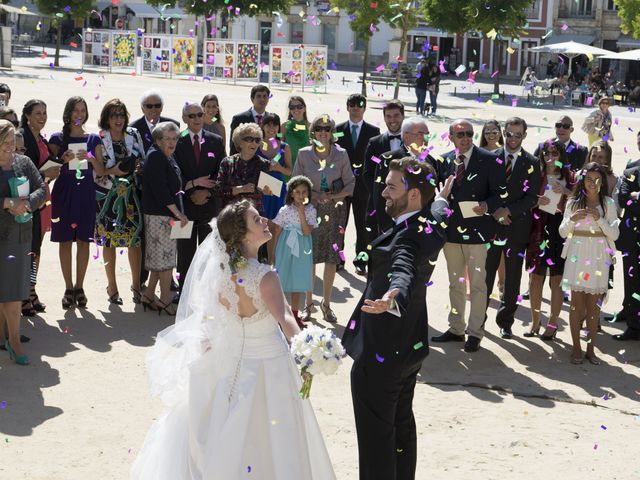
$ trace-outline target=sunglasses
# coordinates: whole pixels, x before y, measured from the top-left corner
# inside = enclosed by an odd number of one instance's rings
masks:
[[[569,129],[573,126],[571,124],[558,122],[559,123],[555,123],[555,128],[558,129],[562,128],[563,129]]]
[[[319,126],[314,129],[315,132],[331,132],[332,128],[333,127],[327,126]]]
[[[560,155],[559,151],[555,150],[549,150],[544,152],[545,155],[556,157],[559,157]]]
[[[454,133],[455,138],[460,139],[462,139],[466,137],[468,138],[472,138],[474,134],[474,132],[472,131],[460,131]]]
[[[115,119],[118,118],[126,118],[126,115],[123,113],[111,113],[109,116],[109,118]]]
[[[26,148],[24,147],[19,147],[21,148],[16,148],[16,152],[19,153],[24,154],[26,152]]]
[[[261,143],[262,142],[262,138],[258,137],[254,137],[248,136],[247,137],[243,137],[242,140],[245,142]]]
[[[486,130],[485,133],[485,135],[497,135],[501,132],[498,130]]]
[[[189,119],[202,118],[204,114],[203,112],[200,112],[196,113],[188,114],[186,115]]]
[[[163,105],[162,103],[156,103],[154,104],[148,103],[143,106],[148,109],[161,109]]]
[[[364,103],[356,102],[349,102],[347,105],[352,108],[354,107],[363,108],[365,107]]]
[[[304,105],[300,104],[291,104],[290,106],[289,104],[289,109],[292,110],[301,110],[305,108]]]
[[[508,138],[514,138],[519,139],[523,138],[523,134],[522,133],[518,133],[506,131],[504,135]]]

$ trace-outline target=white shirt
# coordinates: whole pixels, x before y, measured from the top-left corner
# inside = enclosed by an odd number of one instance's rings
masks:
[[[257,117],[259,115],[263,118],[266,113],[266,111],[261,113],[257,112],[254,107],[251,107],[251,112],[253,116],[255,123],[259,123]]]
[[[390,139],[390,149],[393,150],[399,149],[402,144],[402,135],[401,131],[394,133],[388,131],[388,136],[394,135],[398,135],[401,137],[399,138]]]
[[[468,164],[473,151],[473,145],[468,151],[464,152],[459,152],[458,156],[456,157],[458,158],[461,156],[459,155],[464,155],[465,159],[464,158],[465,170],[468,166]]]
[[[505,154],[505,162],[508,161],[508,156],[510,155],[513,157],[511,161],[512,172],[515,167],[516,162],[520,155],[521,155],[521,150],[523,149],[519,148],[516,152],[513,153],[508,151],[506,146],[504,150]],[[505,166],[506,168],[506,163]]]
[[[419,210],[417,210],[413,211],[407,212],[394,219],[395,225],[398,225],[403,222],[409,218],[413,215],[419,212]]]
[[[198,132],[194,132],[189,129],[188,130],[188,131],[191,141],[192,146],[194,142],[194,137],[197,133],[198,136],[199,142],[202,143],[203,133],[202,129]]]
[[[156,125],[150,122],[149,121],[145,115],[145,120],[147,124],[149,131],[152,132]]]

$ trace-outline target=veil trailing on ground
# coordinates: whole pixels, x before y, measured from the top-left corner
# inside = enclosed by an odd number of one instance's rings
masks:
[[[187,394],[189,377],[188,367],[204,354],[214,355],[216,371],[211,374],[223,376],[233,371],[239,359],[241,346],[237,345],[239,335],[232,335],[232,330],[238,328],[240,322],[234,321],[237,315],[237,297],[225,245],[220,236],[215,218],[211,223],[212,231],[199,247],[194,257],[186,277],[182,291],[175,324],[160,332],[157,336],[156,342],[147,356],[146,361],[151,393],[155,396],[159,396],[166,405],[173,405]]]

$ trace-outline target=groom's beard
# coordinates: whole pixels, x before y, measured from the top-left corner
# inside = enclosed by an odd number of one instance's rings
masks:
[[[402,214],[406,209],[408,205],[408,193],[404,193],[406,194],[396,200],[387,200],[392,202],[388,205],[385,205],[385,212],[392,218],[396,218]]]

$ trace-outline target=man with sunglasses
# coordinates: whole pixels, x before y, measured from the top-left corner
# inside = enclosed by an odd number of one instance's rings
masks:
[[[183,198],[184,212],[190,221],[194,222],[191,238],[177,240],[178,256],[177,269],[180,288],[182,288],[187,272],[198,245],[202,242],[211,231],[209,224],[210,220],[220,211],[222,201],[220,197],[214,197],[214,181],[217,177],[220,163],[226,156],[224,141],[221,136],[203,129],[204,119],[204,112],[200,103],[185,103],[182,115],[183,122],[187,124],[187,129],[179,138],[175,152],[176,163],[180,167],[184,193]]]
[[[505,190],[505,173],[495,155],[473,144],[474,129],[471,123],[464,119],[457,119],[449,126],[449,139],[454,145],[455,149],[443,155],[438,174],[439,181],[442,185],[451,174],[455,176],[449,200],[449,207],[452,211],[446,232],[446,242],[443,250],[446,258],[449,278],[449,292],[451,309],[448,317],[449,329],[441,335],[432,337],[433,342],[465,342],[465,330],[469,335],[463,349],[468,352],[476,352],[484,333],[483,327],[487,301],[487,289],[485,275],[485,264],[487,253],[486,245],[495,234],[496,226],[490,215],[503,205],[501,197]],[[468,326],[465,321],[466,299],[466,285],[465,278],[468,273],[470,288],[470,310]],[[472,206],[471,210],[467,211],[466,206]],[[461,208],[465,206],[465,215]]]
[[[366,275],[366,263],[359,253],[367,251],[368,237],[366,230],[367,205],[369,193],[363,175],[363,168],[365,164],[365,153],[370,140],[380,134],[380,129],[364,120],[364,114],[366,110],[366,97],[360,94],[351,94],[348,98],[346,103],[349,116],[349,120],[336,125],[337,144],[347,151],[356,182],[352,197],[347,197],[347,207],[352,208],[356,230],[356,253],[354,263],[357,275]]]
[[[161,116],[164,104],[162,94],[157,90],[147,90],[142,95],[140,102],[143,115],[129,125],[139,131],[143,144],[145,157],[153,142],[151,133],[157,124],[167,121],[174,123],[178,127],[180,126],[179,122],[170,118]],[[141,284],[146,283],[149,273],[143,265],[141,271]],[[142,258],[144,258],[146,246],[144,239],[144,230],[141,235],[142,254]],[[178,289],[178,285],[172,280],[171,287],[174,291]],[[139,193],[141,203],[143,193],[141,190]]]
[[[563,115],[555,122],[555,130],[556,138],[564,144],[569,162],[571,170],[576,171],[580,169],[584,166],[588,153],[588,148],[585,146],[576,144],[571,138],[571,134],[574,132],[573,121],[569,116]],[[540,144],[534,152],[534,157],[539,158],[544,144]]]
[[[175,124],[179,127],[181,125],[177,121],[161,115],[164,103],[162,95],[158,90],[149,90],[144,92],[140,100],[143,116],[133,122],[130,126],[138,130],[142,138],[145,154],[149,149],[153,143],[151,132],[158,123],[169,121]]]
[[[514,322],[514,316],[518,306],[518,300],[524,255],[530,240],[532,220],[532,208],[537,204],[541,181],[539,160],[522,148],[522,143],[527,134],[527,125],[524,119],[517,117],[512,117],[506,120],[504,130],[505,145],[497,151],[498,161],[505,175],[507,188],[503,206],[492,213],[496,228],[496,235],[487,254],[486,265],[487,307],[493,287],[496,274],[503,252],[505,253],[505,275],[503,299],[496,315],[496,321],[500,329],[500,334],[503,339],[512,339],[512,326]]]
[[[229,137],[230,141],[230,156],[238,153],[232,138],[233,138],[233,132],[240,124],[247,123],[255,123],[262,127],[262,119],[268,112],[266,111],[271,95],[270,90],[267,86],[259,84],[251,88],[250,97],[253,106],[248,110],[237,114],[233,116],[230,127],[230,133]],[[273,114],[278,117],[278,123],[281,123],[277,114]]]

